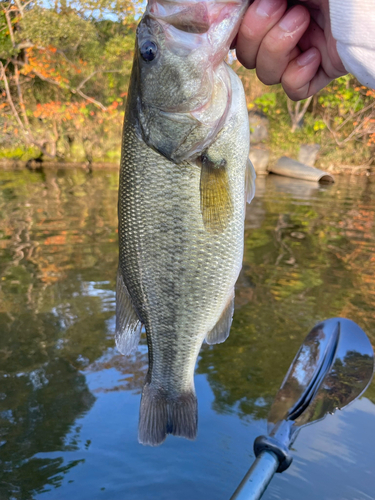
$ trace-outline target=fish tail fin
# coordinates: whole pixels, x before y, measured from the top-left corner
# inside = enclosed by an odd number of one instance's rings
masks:
[[[138,440],[141,444],[153,446],[156,446],[160,444],[166,439],[168,420],[168,409],[167,400],[164,394],[160,390],[153,388],[147,381],[142,392],[142,398],[141,400],[138,433]]]
[[[197,431],[197,399],[194,391],[186,392],[180,395],[169,404],[170,413],[169,411],[169,419],[167,432],[176,436],[180,436],[192,440],[196,439]]]
[[[146,382],[142,394],[138,433],[138,439],[141,444],[153,446],[157,446],[165,441],[167,434],[171,434],[193,440],[196,436],[197,432],[197,400],[194,391],[185,392],[173,397],[168,396],[165,391],[152,387],[152,385]]]

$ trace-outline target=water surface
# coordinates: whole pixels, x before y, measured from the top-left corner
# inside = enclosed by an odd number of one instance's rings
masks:
[[[147,351],[144,338],[136,355],[121,357],[114,347],[115,280],[117,264],[117,172],[52,171],[39,172],[0,171],[0,500],[101,500],[224,500],[229,498],[253,460],[252,444],[255,437],[266,432],[266,418],[271,402],[301,342],[316,321],[335,316],[345,316],[357,322],[375,344],[375,181],[371,178],[340,179],[334,186],[322,186],[274,176],[257,180],[257,195],[247,211],[244,264],[236,292],[236,309],[230,337],[222,346],[203,346],[197,365],[196,384],[199,406],[199,435],[195,442],[171,437],[159,448],[143,447],[137,443],[137,424],[141,389],[147,367]],[[267,500],[375,500],[375,386],[373,382],[365,396],[350,407],[301,432],[294,446],[294,463],[286,473],[276,476],[263,499]]]

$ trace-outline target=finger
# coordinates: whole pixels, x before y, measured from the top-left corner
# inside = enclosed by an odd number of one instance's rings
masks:
[[[290,63],[284,73],[281,82],[287,95],[294,100],[299,100],[304,99],[320,91],[334,79],[347,73],[338,55],[336,48],[336,43],[332,37],[329,30],[326,34],[315,21],[311,20],[309,27],[300,39],[299,46],[303,52],[300,56]]]
[[[332,79],[347,73],[338,54],[336,47],[336,42],[333,38],[329,26],[325,31],[313,20],[311,20],[309,27],[301,38],[299,45],[300,49],[304,52],[313,47],[317,48],[321,55],[321,65],[326,74]]]
[[[269,85],[279,83],[284,72],[292,58],[296,56],[296,47],[301,37],[308,27],[310,22],[310,18],[309,11],[304,7],[299,5],[292,8],[286,13],[279,23],[272,28],[264,38],[262,42],[257,55],[256,66],[258,78],[264,83]]]
[[[238,33],[236,45],[236,51],[237,57],[242,65],[249,69],[253,69],[256,63],[257,55],[260,46],[263,39],[267,34],[281,19],[287,8],[287,0],[256,0],[248,9],[243,20]]]
[[[321,60],[321,55],[318,49],[313,47],[308,50],[289,63],[282,77],[281,82],[286,94],[294,101],[305,99],[323,88],[332,80],[320,66]]]

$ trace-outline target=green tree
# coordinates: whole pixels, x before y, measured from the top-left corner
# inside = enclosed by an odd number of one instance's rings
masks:
[[[104,156],[107,151],[119,148],[122,119],[122,108],[127,89],[131,67],[135,32],[135,5],[129,0],[114,2],[107,1],[77,2],[57,1],[47,9],[39,0],[3,2],[0,18],[0,34],[3,42],[0,46],[0,127],[2,131],[2,147],[11,147],[26,144],[48,157],[61,158],[74,155],[91,162],[95,156]]]

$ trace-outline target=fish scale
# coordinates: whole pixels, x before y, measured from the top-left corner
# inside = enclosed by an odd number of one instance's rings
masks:
[[[119,348],[126,354],[134,349],[140,333],[141,324],[145,325],[149,355],[149,368],[142,394],[139,428],[139,440],[144,444],[159,445],[169,433],[194,439],[197,431],[197,405],[194,386],[194,368],[201,345],[205,338],[210,343],[223,342],[228,335],[233,311],[233,289],[242,264],[245,200],[245,181],[249,144],[249,134],[247,112],[242,85],[235,73],[226,66],[219,67],[231,86],[232,98],[228,106],[218,105],[229,111],[220,131],[209,146],[185,160],[177,161],[167,157],[151,144],[155,136],[159,145],[162,138],[160,129],[143,134],[145,123],[155,124],[145,118],[140,126],[140,114],[147,113],[147,108],[140,109],[142,81],[142,74],[136,64],[137,49],[130,85],[124,124],[119,193],[119,264],[116,337]],[[176,116],[176,137],[182,119]],[[208,183],[206,197],[202,196],[205,179]],[[223,199],[215,195],[221,188],[225,191]],[[167,69],[162,68],[161,73],[165,81]],[[146,72],[148,81],[152,80],[152,74]],[[179,88],[173,81],[170,89]],[[203,204],[207,202],[207,218]],[[176,139],[176,149],[181,142]],[[209,109],[210,116],[216,115]],[[201,173],[206,169],[206,177]]]

